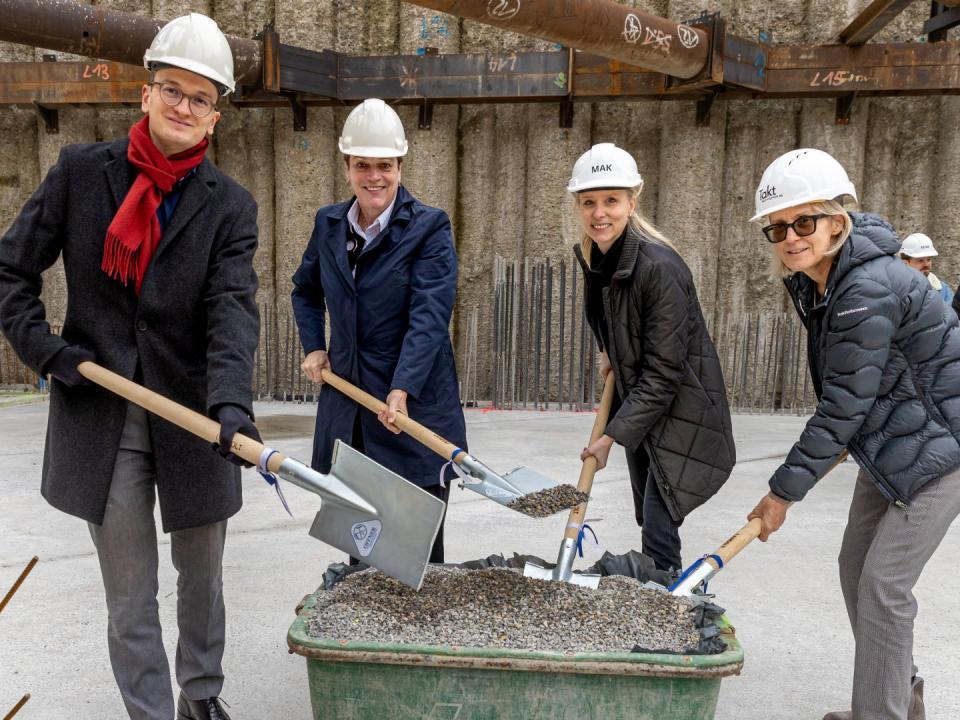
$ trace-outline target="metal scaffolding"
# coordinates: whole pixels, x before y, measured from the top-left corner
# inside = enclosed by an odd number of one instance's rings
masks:
[[[568,44],[560,51],[441,55],[428,49],[421,55],[355,57],[326,50],[318,52],[283,44],[275,31],[266,27],[257,40],[229,37],[235,56],[239,88],[230,101],[241,107],[290,106],[296,129],[305,129],[307,106],[340,106],[371,97],[420,106],[420,127],[430,127],[433,106],[438,103],[551,102],[559,104],[561,125],[570,126],[576,103],[619,100],[670,99],[697,101],[697,124],[708,124],[712,101],[718,96],[747,98],[836,97],[838,124],[849,121],[855,98],[880,95],[960,94],[960,41],[862,45],[908,4],[902,0],[876,0],[841,33],[842,44],[814,46],[772,45],[727,33],[725,19],[716,13],[678,23],[635,11],[608,0],[527,0],[511,14],[509,0],[412,0],[416,3]],[[0,0],[0,39],[93,57],[89,62],[0,63],[0,105],[36,106],[51,133],[56,131],[58,108],[92,105],[138,106],[146,73],[140,65],[143,52],[162,21],[67,0]],[[929,25],[942,41],[959,8],[935,2]],[[670,42],[647,42],[647,27],[659,33],[673,32]],[[632,17],[643,32],[635,37]]]

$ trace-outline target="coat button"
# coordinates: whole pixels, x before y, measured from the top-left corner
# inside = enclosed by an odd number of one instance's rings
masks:
[[[136,327],[139,331],[144,332],[147,330],[147,323],[143,320],[139,320]]]

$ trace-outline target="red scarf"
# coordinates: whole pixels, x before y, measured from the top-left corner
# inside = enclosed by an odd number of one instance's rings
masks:
[[[149,132],[149,117],[145,116],[130,128],[127,160],[140,170],[107,230],[101,269],[127,286],[133,279],[138,297],[145,273],[163,233],[156,214],[165,194],[169,193],[178,181],[201,163],[209,143],[206,137],[192,148],[167,158],[155,146]]]

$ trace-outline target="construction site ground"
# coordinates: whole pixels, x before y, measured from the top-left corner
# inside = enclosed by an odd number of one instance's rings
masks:
[[[0,617],[0,713],[5,713],[28,691],[32,696],[17,718],[90,720],[125,716],[107,658],[105,605],[97,560],[85,522],[52,509],[40,496],[40,475],[48,404],[41,401],[0,407],[0,493],[0,594],[8,589],[34,554],[41,560]],[[853,662],[853,642],[838,584],[836,560],[857,468],[849,460],[820,483],[805,501],[791,509],[785,527],[767,544],[753,543],[710,586],[727,612],[747,653],[743,674],[723,681],[717,720],[778,720],[819,719],[825,711],[848,708]],[[285,637],[298,601],[318,586],[326,565],[345,556],[307,535],[320,499],[291,486],[285,489],[295,517],[286,516],[273,491],[253,470],[244,471],[245,506],[229,523],[224,575],[228,623],[223,696],[235,718],[311,718],[304,658],[288,654]],[[746,514],[766,490],[767,481],[804,426],[804,418],[769,415],[737,415],[734,420],[739,462],[723,491],[687,519],[681,529],[685,564],[712,550],[744,523]],[[593,422],[592,413],[467,410],[470,451],[501,472],[523,463],[558,479],[576,482],[580,454]],[[920,606],[913,654],[926,680],[928,718],[960,718],[960,699],[954,690],[960,667],[954,634],[960,585],[954,554],[960,542],[958,522],[929,563],[916,591]],[[528,519],[469,492],[453,489],[446,527],[446,555],[451,562],[517,551],[554,559],[566,519],[565,513],[545,520]],[[607,468],[598,474],[587,516],[603,547],[617,554],[640,546],[623,451],[617,447]],[[313,405],[259,403],[256,409],[264,440],[300,460],[310,461]],[[170,658],[176,650],[175,575],[169,559],[169,537],[161,538],[160,611]]]

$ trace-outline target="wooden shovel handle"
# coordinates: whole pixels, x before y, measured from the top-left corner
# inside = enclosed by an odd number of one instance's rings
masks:
[[[720,557],[725,565],[748,545],[759,536],[762,529],[762,521],[758,518],[754,518],[736,532],[719,547],[713,553]]]
[[[405,415],[398,413],[394,424],[404,432],[446,459],[453,459],[459,464],[465,453],[458,453],[457,457],[453,458],[453,453],[460,448],[453,444],[426,427]],[[387,407],[385,403],[327,369],[322,369],[321,374],[322,380],[340,392],[377,414]]]
[[[592,444],[603,435],[608,422],[610,410],[615,390],[615,381],[612,369],[606,376],[603,392],[592,429],[589,444]],[[589,495],[592,489],[593,481],[597,468],[597,461],[595,457],[589,456],[583,461],[577,486],[577,490]],[[587,503],[584,502],[570,510],[564,537],[568,539],[576,539],[585,516]]]
[[[86,361],[79,364],[77,369],[84,377],[189,432],[211,443],[219,443],[220,425],[215,421],[150,390],[92,362]],[[253,465],[258,465],[265,446],[261,443],[236,432],[232,440],[231,451]],[[276,451],[268,460],[268,469],[272,472],[277,472],[285,457]]]
[[[762,530],[762,521],[758,518],[754,518],[741,528],[719,547],[715,550],[714,554],[720,557],[725,565],[755,539],[759,537]],[[845,449],[826,473],[829,473],[846,460],[848,454]],[[716,566],[715,560],[708,557],[708,561]]]

